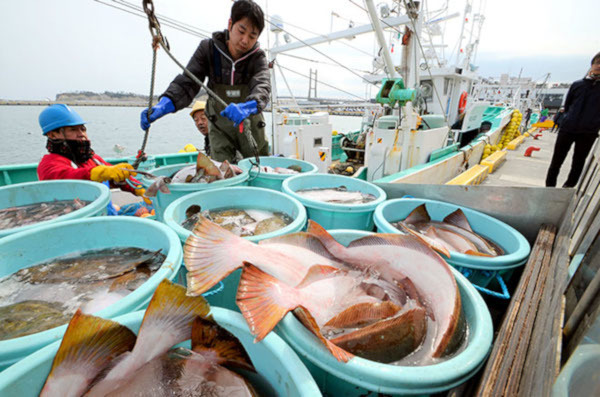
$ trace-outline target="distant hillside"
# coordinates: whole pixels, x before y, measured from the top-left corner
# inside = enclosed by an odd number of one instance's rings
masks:
[[[56,102],[60,103],[63,102],[67,102],[71,103],[80,101],[83,102],[123,102],[144,104],[148,102],[148,96],[141,95],[133,93],[121,92],[114,92],[106,91],[103,93],[98,93],[87,91],[78,91],[72,92],[60,93],[56,95]],[[157,101],[159,97],[155,96],[155,101]]]

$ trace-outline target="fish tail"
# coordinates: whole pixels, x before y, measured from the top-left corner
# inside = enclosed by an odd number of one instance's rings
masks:
[[[295,314],[305,327],[319,339],[338,361],[344,362],[348,362],[354,355],[351,353],[335,345],[335,344],[328,340],[321,334],[320,329],[316,321],[306,308],[300,306],[296,311],[295,309]]]
[[[346,249],[343,245],[339,243],[320,225],[312,220],[308,220],[307,232],[313,235],[318,238],[328,251],[335,255],[335,254]]]
[[[209,320],[197,317],[192,324],[192,350],[198,353],[203,354],[208,357],[216,357],[216,363],[228,367],[236,367],[245,369],[256,372],[250,359],[241,342],[231,333],[219,325]]]
[[[184,260],[186,268],[189,272],[187,277],[188,283],[188,294],[194,296],[204,293],[235,270],[242,267],[247,256],[253,249],[255,245],[241,238],[201,216],[194,228],[193,233],[186,241],[184,248]],[[245,259],[241,255],[246,255]]]
[[[261,341],[277,324],[287,313],[295,308],[299,305],[297,298],[297,290],[264,272],[252,265],[246,265],[243,270],[238,289],[236,302],[242,313],[246,319],[252,333],[255,337],[255,342]]]
[[[79,309],[73,316],[69,324],[57,353],[53,361],[50,373],[40,395],[45,396],[59,395],[66,396],[78,396],[85,392],[96,376],[115,358],[132,349],[136,341],[136,335],[126,327],[116,322],[85,314]]]
[[[165,352],[174,345],[189,339],[195,317],[206,317],[209,313],[210,307],[207,301],[201,296],[193,297],[187,296],[185,288],[165,279],[158,286],[147,308],[141,325],[137,343],[134,352],[145,356],[147,361]]]

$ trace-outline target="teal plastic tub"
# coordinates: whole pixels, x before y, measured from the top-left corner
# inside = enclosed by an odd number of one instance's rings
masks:
[[[178,199],[169,205],[165,211],[164,216],[164,222],[176,232],[183,244],[190,235],[190,231],[181,226],[181,222],[185,219],[185,212],[188,207],[195,204],[200,205],[203,210],[209,210],[224,209],[234,207],[242,209],[247,208],[284,212],[295,220],[286,227],[270,233],[244,238],[250,241],[257,242],[266,239],[303,230],[307,220],[306,210],[297,200],[284,194],[273,190],[254,187],[227,187],[227,188],[208,190],[187,195]],[[235,302],[237,288],[241,274],[241,270],[237,270],[222,281],[223,285],[211,290],[206,297],[211,305],[222,307],[232,310],[239,311]],[[187,270],[182,266],[180,273],[179,282],[186,286],[186,278]]]
[[[162,249],[162,253],[166,255],[166,260],[158,271],[143,284],[124,298],[95,314],[106,318],[110,318],[138,310],[146,306],[159,283],[166,278],[173,280],[179,271],[183,257],[181,244],[176,234],[165,225],[147,219],[131,217],[96,217],[56,223],[12,235],[0,240],[0,277],[7,276],[20,270],[56,257],[79,251],[117,247],[127,247],[131,246],[153,250]],[[66,325],[22,337],[0,341],[0,370],[5,368],[41,348],[60,339],[66,330]]]
[[[321,396],[319,389],[308,371],[291,348],[278,336],[272,333],[259,343],[255,343],[241,314],[220,308],[211,308],[211,313],[215,321],[238,338],[248,353],[258,373],[261,374],[279,396],[301,397],[306,396]],[[0,373],[0,395],[7,397],[29,397],[38,396],[50,371],[53,359],[61,342],[56,342],[27,357],[18,363]],[[143,310],[115,318],[114,320],[126,326],[137,334],[144,315]],[[191,342],[187,341],[181,345],[190,349]]]
[[[504,282],[509,278],[514,269],[524,265],[527,261],[531,249],[529,243],[522,234],[510,226],[490,216],[468,208],[460,207],[466,216],[474,232],[491,240],[500,246],[504,251],[505,255],[494,257],[486,257],[462,254],[455,252],[450,252],[450,258],[445,258],[449,264],[455,267],[483,292],[496,296],[496,292],[485,289],[492,281],[496,280],[502,289],[502,293],[497,295],[498,297],[509,298]],[[410,198],[403,198],[388,201],[378,206],[373,217],[379,233],[402,233],[390,223],[405,219],[415,208],[424,203],[432,220],[441,221],[448,215],[458,209],[458,205],[433,200]]]
[[[297,175],[285,180],[282,186],[282,191],[301,202],[307,209],[308,218],[318,223],[326,229],[349,229],[370,231],[374,228],[373,213],[378,205],[386,200],[386,194],[381,188],[369,182],[354,178],[338,175],[315,173],[317,174]],[[295,193],[297,190],[321,188],[336,188],[334,187],[346,186],[349,191],[359,191],[373,195],[377,198],[373,202],[351,205],[321,202],[303,197]]]
[[[174,183],[169,185],[170,194],[166,194],[159,191],[156,196],[151,198],[156,214],[158,220],[163,222],[163,214],[168,205],[177,199],[191,193],[230,186],[247,186],[248,172],[244,171],[243,173],[232,178],[217,181],[210,183]],[[191,164],[177,164],[153,169],[147,172],[159,176],[170,176],[181,169]],[[139,180],[146,189],[153,183],[153,179],[142,177]]]
[[[596,344],[581,344],[576,349],[562,369],[553,386],[552,393],[552,397],[577,396],[590,396],[597,395],[600,391],[600,374],[598,370],[600,367],[600,345]]]
[[[239,162],[238,166],[244,170],[249,172],[249,186],[259,187],[281,191],[281,187],[284,180],[296,175],[293,174],[279,174],[260,172],[259,173],[256,167],[252,167],[251,160],[256,161],[252,159],[248,158]],[[303,174],[312,174],[317,172],[318,168],[313,164],[306,161],[281,157],[260,157],[260,165],[274,168],[279,167],[286,168],[292,165],[300,166]]]
[[[315,336],[302,325],[292,313],[288,314],[276,328],[277,333],[295,350],[307,366],[325,396],[346,396],[350,397],[388,395],[424,395],[446,391],[464,382],[476,373],[484,363],[492,345],[493,331],[491,316],[484,301],[468,280],[457,271],[452,269],[460,291],[463,310],[469,329],[468,343],[465,349],[454,357],[438,364],[418,367],[400,366],[384,364],[356,357],[345,363],[337,361]],[[329,232],[341,243],[346,244],[353,240],[364,236],[365,232],[357,232],[353,238],[351,230]]]
[[[110,189],[102,183],[80,180],[52,180],[15,184],[0,188],[0,208],[3,209],[16,206],[20,206],[56,200],[72,200],[76,198],[87,201],[91,201],[91,203],[82,208],[56,218],[30,225],[8,229],[0,230],[0,238],[19,232],[34,229],[46,225],[66,220],[85,218],[106,214],[106,208],[110,200]]]

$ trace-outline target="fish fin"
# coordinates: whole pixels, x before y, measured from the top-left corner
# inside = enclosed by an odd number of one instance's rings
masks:
[[[236,302],[247,322],[251,332],[255,337],[255,342],[258,342],[265,338],[268,334],[287,313],[295,308],[299,305],[297,297],[297,290],[252,265],[246,265],[242,273],[237,293]]]
[[[244,259],[242,255],[247,254],[255,244],[245,240],[205,218],[200,216],[191,235],[187,239],[184,246],[184,263],[189,272],[187,276],[188,286],[188,294],[194,296],[204,293],[235,270],[243,266]]]
[[[133,353],[141,356],[144,363],[164,353],[173,346],[190,338],[193,320],[198,316],[206,317],[210,310],[208,302],[202,296],[194,297],[186,296],[186,288],[165,279],[158,286],[146,310],[140,329]]]
[[[310,284],[314,283],[314,282],[328,277],[342,270],[331,266],[323,265],[314,265],[309,268],[305,277],[299,284],[295,286],[296,289],[300,289],[305,287]]]
[[[408,216],[404,221],[404,223],[409,224],[414,224],[426,222],[430,222],[431,219],[426,208],[425,204],[422,204],[414,209]]]
[[[114,359],[122,354],[131,350],[136,342],[136,335],[126,327],[116,322],[85,314],[79,308],[72,318],[63,337],[61,344],[54,358],[50,372],[40,395],[80,395],[85,392],[96,376]]]
[[[196,168],[197,172],[204,169],[204,175],[217,177],[218,179],[222,179],[222,175],[221,171],[212,161],[209,157],[199,151],[196,164]]]
[[[306,308],[301,306],[294,311],[295,315],[304,326],[319,339],[338,361],[344,362],[348,362],[354,355],[341,348],[337,346],[333,343],[325,338],[321,333],[318,325],[316,321]]]
[[[314,221],[309,219],[308,221],[307,232],[313,235],[320,240],[326,249],[333,253],[334,253],[338,250],[343,250],[347,248],[335,240],[321,225]]]
[[[484,253],[477,251],[472,250],[468,250],[464,252],[464,254],[469,255],[485,257],[494,257],[494,255],[492,255]]]
[[[443,222],[444,222],[460,227],[469,231],[473,232],[473,231],[467,218],[463,211],[459,208],[444,218]]]
[[[435,233],[435,229],[431,226],[423,233],[418,232],[412,229],[406,225],[404,223],[400,222],[401,227],[407,232],[412,235],[420,239],[429,246],[433,249],[449,258],[451,255],[445,244],[439,236]]]
[[[382,320],[352,332],[342,335],[331,340],[336,345],[364,358],[384,363],[394,362],[406,356],[418,348],[425,338],[427,331],[427,322],[424,308],[414,308],[392,318]]]
[[[251,371],[256,372],[247,353],[242,344],[234,335],[216,323],[200,317],[196,317],[192,325],[192,350],[203,355],[208,358],[215,358],[217,364],[228,367],[234,367],[243,368]]]
[[[278,244],[286,244],[299,247],[304,248],[333,261],[338,261],[327,249],[320,239],[312,234],[305,232],[296,232],[259,241],[259,245]]]
[[[375,321],[381,320],[393,316],[402,309],[400,307],[389,301],[374,303],[360,303],[352,306],[346,309],[329,320],[324,326],[339,328],[345,328],[360,327]]]

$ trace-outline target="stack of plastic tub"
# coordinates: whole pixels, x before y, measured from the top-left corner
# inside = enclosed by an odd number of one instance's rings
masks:
[[[218,180],[211,183],[172,183],[168,185],[170,193],[164,193],[159,191],[156,196],[151,198],[156,214],[158,220],[163,222],[163,214],[168,205],[177,199],[191,193],[230,186],[243,186],[247,185],[248,176],[248,172],[244,171],[243,173],[228,179]],[[173,175],[181,169],[191,164],[177,164],[153,169],[147,172],[157,176],[165,176],[169,177]],[[154,181],[152,178],[140,177],[140,181],[146,190]]]
[[[193,205],[199,205],[203,211],[235,208],[240,209],[256,209],[274,212],[283,212],[292,218],[293,222],[281,229],[268,233],[254,236],[244,237],[244,239],[257,243],[262,240],[300,231],[304,228],[307,220],[306,211],[302,204],[293,198],[274,190],[254,187],[227,187],[227,188],[208,190],[187,195],[176,200],[167,207],[164,214],[164,222],[176,232],[183,244],[192,232],[184,228],[181,224],[186,218],[186,210]],[[238,310],[235,301],[241,270],[237,270],[223,280],[222,284],[208,293],[206,297],[211,305],[222,307],[233,310]],[[187,270],[182,267],[179,281],[185,285]]]
[[[0,188],[0,209],[46,202],[57,200],[72,200],[77,199],[91,202],[82,208],[56,218],[24,226],[0,230],[0,238],[14,233],[33,229],[49,224],[67,220],[91,217],[106,214],[106,208],[110,200],[110,190],[103,184],[80,180],[54,180],[16,184]]]
[[[507,299],[511,297],[506,288],[505,282],[510,278],[514,269],[524,265],[527,261],[530,251],[530,245],[523,235],[510,226],[490,216],[471,209],[444,202],[424,199],[408,198],[387,201],[377,207],[374,217],[378,232],[383,233],[402,233],[391,224],[403,220],[417,207],[424,204],[432,220],[441,222],[446,216],[460,208],[467,218],[474,232],[494,242],[504,250],[504,254],[496,257],[491,257],[468,255],[450,251],[450,258],[444,258],[450,264],[456,268],[472,282],[479,291],[498,297]],[[493,291],[486,287],[496,279],[498,286],[494,285],[495,289],[500,287],[501,292]]]
[[[94,314],[107,318],[110,318],[138,310],[146,306],[159,283],[166,278],[171,280],[175,278],[182,263],[183,255],[180,242],[176,234],[165,225],[151,220],[133,217],[95,217],[54,223],[11,235],[0,240],[0,277],[8,276],[18,271],[60,256],[88,250],[123,247],[137,247],[154,251],[160,249],[166,258],[162,266],[144,283],[125,297]],[[51,343],[61,339],[66,329],[66,324],[55,328],[22,337],[0,341],[0,371],[33,352]]]
[[[284,180],[294,176],[294,174],[281,174],[260,172],[257,168],[252,166],[253,158],[248,158],[239,162],[238,166],[244,170],[249,172],[249,177],[248,182],[249,186],[266,188],[281,191],[281,187]],[[281,157],[260,157],[260,165],[275,168],[279,167],[284,168],[291,166],[299,166],[301,169],[303,174],[310,174],[315,173],[319,170],[315,165],[306,161]]]
[[[484,363],[492,344],[493,336],[493,329],[491,317],[486,305],[479,293],[473,287],[458,271],[452,269],[460,292],[463,311],[468,326],[469,334],[464,350],[447,360],[436,364],[424,366],[400,366],[380,363],[355,356],[346,363],[337,361],[334,357],[322,344],[292,313],[288,313],[276,328],[277,333],[296,351],[311,373],[324,395],[356,397],[381,394],[397,396],[406,395],[425,395],[446,391],[464,382],[476,373]],[[330,234],[341,244],[348,245],[351,241],[372,233],[350,230],[330,230]]]
[[[219,308],[211,308],[211,313],[215,321],[237,337],[243,345],[257,371],[267,382],[275,395],[295,397],[313,396],[317,397],[322,395],[310,374],[294,352],[280,337],[272,333],[259,343],[254,343],[253,338],[242,316],[238,313]],[[0,373],[0,395],[7,397],[19,397],[38,396],[50,371],[54,357],[60,345],[59,341],[27,357],[18,363]],[[114,320],[126,326],[136,333],[138,332],[144,315],[143,310],[117,317]],[[187,341],[181,346],[190,348],[191,343]]]
[[[317,174],[297,175],[285,180],[282,185],[282,191],[301,202],[307,209],[308,218],[318,223],[326,229],[349,229],[371,231],[374,225],[373,212],[378,205],[386,200],[386,194],[382,189],[371,183],[355,178],[338,175],[315,173]],[[359,204],[343,204],[323,202],[303,197],[295,192],[299,190],[322,188],[346,187],[348,191],[358,191],[375,196],[375,201]]]

